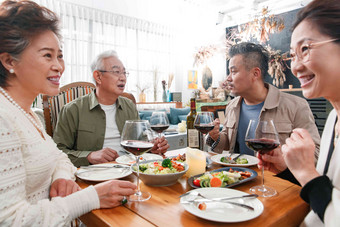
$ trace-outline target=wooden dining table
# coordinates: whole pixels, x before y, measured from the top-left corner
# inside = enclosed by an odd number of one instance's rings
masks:
[[[302,200],[299,195],[301,187],[290,182],[274,176],[271,172],[265,171],[265,184],[276,189],[277,195],[270,197],[257,197],[263,203],[264,207],[263,213],[259,216],[251,220],[235,223],[222,223],[206,220],[196,216],[186,211],[180,203],[180,195],[192,189],[187,182],[188,178],[184,176],[174,185],[165,187],[154,187],[145,185],[141,181],[141,189],[150,192],[152,196],[148,201],[140,202],[129,202],[124,205],[109,209],[102,209],[94,210],[80,217],[80,220],[89,227],[100,226],[100,227],[113,226],[183,226],[240,226],[244,227],[249,226],[298,226],[309,211],[309,205]],[[246,167],[258,171],[258,176],[253,180],[233,187],[231,188],[249,193],[249,188],[253,186],[261,184],[261,172],[256,166]],[[87,182],[77,179],[77,183],[83,188],[96,183]],[[122,179],[127,181],[136,182],[136,177],[132,174]],[[171,156],[177,153],[183,153],[183,149],[170,151],[168,155]],[[208,169],[210,170],[225,167],[215,163]]]

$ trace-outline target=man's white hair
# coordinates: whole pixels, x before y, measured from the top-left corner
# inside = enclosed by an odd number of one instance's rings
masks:
[[[110,57],[114,57],[119,58],[117,52],[113,50],[107,50],[98,55],[93,61],[91,65],[91,69],[92,73],[97,70],[103,70],[103,60],[106,58]]]

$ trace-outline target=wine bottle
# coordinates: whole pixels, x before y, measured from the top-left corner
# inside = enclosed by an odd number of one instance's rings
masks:
[[[196,103],[195,98],[191,98],[190,101],[190,112],[187,117],[187,146],[191,148],[195,148],[199,149],[201,140],[200,139],[200,134],[198,130],[194,128],[194,123],[196,115]]]

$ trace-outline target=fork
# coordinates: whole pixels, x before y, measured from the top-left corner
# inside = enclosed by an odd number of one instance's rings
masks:
[[[103,169],[118,168],[131,168],[128,166],[119,165],[105,166],[93,166],[89,165],[91,166],[80,166],[81,169]]]
[[[227,157],[229,161],[234,152],[230,152],[230,153]]]
[[[213,198],[208,198],[201,194],[201,193],[194,191],[191,191],[187,192],[179,196],[180,198],[190,194],[194,196],[199,196],[203,198],[204,199],[210,200],[213,201],[228,200],[242,198],[256,198],[259,196],[256,194],[250,194],[239,196],[230,197],[229,195],[229,197]],[[195,200],[189,200],[191,201],[187,201],[189,202],[193,202]]]
[[[191,191],[191,194],[196,194],[196,196],[198,196],[203,197],[201,198],[208,200],[206,201],[197,201],[193,200],[189,201],[184,201],[181,203],[189,203],[193,202],[195,205],[199,205],[200,202],[217,202],[228,203],[232,205],[237,206],[244,208],[245,208],[248,210],[254,211],[255,209],[252,207],[248,205],[235,202],[227,201],[224,200],[231,199],[242,198],[253,197],[257,197],[257,195],[256,194],[244,195],[245,196],[232,197],[220,198],[210,199],[201,194],[202,193],[197,192],[193,193]],[[184,195],[183,193],[182,197]],[[189,192],[188,194],[190,194]]]
[[[241,196],[229,197],[213,198],[208,198],[203,195],[202,194],[198,192],[197,195],[198,196],[203,197],[201,198],[213,201],[229,200],[233,199],[244,198],[250,198],[254,197],[255,198],[259,196],[256,194],[249,194]]]
[[[232,159],[232,160],[236,162],[237,159],[244,155],[243,153],[236,156],[236,157]]]

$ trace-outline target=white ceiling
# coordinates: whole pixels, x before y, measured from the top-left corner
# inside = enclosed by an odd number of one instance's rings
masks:
[[[211,12],[215,12],[216,16],[216,23],[225,26],[230,26],[246,22],[251,20],[255,15],[259,14],[264,7],[268,7],[271,14],[277,14],[290,11],[304,6],[313,0],[182,0],[185,4],[190,4],[199,8],[203,8]]]
[[[247,22],[252,20],[254,16],[260,13],[263,7],[268,7],[271,14],[277,14],[301,8],[313,0],[59,0],[70,2],[77,4],[100,9],[111,12],[156,22],[163,24],[168,24],[183,25],[183,22],[194,21],[201,23],[212,23],[211,25],[219,24],[225,27],[231,26]],[[213,22],[206,20],[212,20]]]

